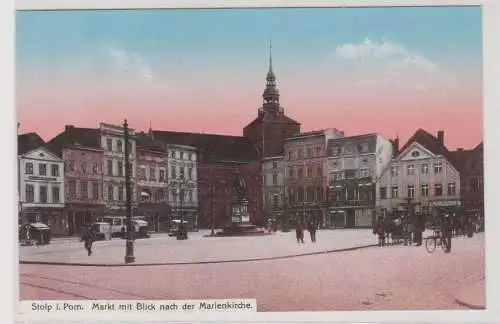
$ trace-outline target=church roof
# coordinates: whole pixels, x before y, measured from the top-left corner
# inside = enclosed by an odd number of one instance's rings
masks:
[[[233,136],[212,134],[192,133],[183,132],[163,131],[154,130],[153,134],[156,139],[167,144],[173,144],[191,146],[198,148],[202,156],[205,161],[234,161],[238,162],[255,161],[259,160],[259,155],[255,146],[252,141],[247,138],[239,136]]]
[[[247,125],[244,127],[246,128],[251,126],[257,123],[266,122],[279,123],[283,123],[300,125],[300,123],[282,113],[276,113],[270,112],[268,113],[259,113],[259,116],[258,116],[251,122]]]

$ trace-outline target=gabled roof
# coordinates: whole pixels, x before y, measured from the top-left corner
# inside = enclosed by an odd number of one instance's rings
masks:
[[[88,148],[98,149],[102,149],[101,144],[101,139],[100,130],[96,128],[83,128],[75,127],[70,125],[66,125],[65,130],[57,135],[47,143],[48,146],[53,152],[59,156],[62,156],[62,149],[70,147],[77,145]]]
[[[190,146],[198,148],[204,159],[210,161],[259,161],[259,155],[254,144],[247,138],[239,136],[233,136],[210,134],[191,133],[167,131],[155,131],[153,133],[155,139],[161,141],[166,144],[174,144]]]
[[[400,149],[397,154],[398,157],[408,148],[415,142],[419,144],[431,152],[436,155],[443,155],[459,172],[459,164],[455,159],[454,155],[442,144],[439,141],[436,137],[426,131],[422,129],[418,129]]]
[[[36,133],[34,132],[30,132],[32,133],[27,133],[18,135],[18,155],[21,155],[31,151],[40,147],[45,147],[46,145],[45,141]]]
[[[464,171],[468,171],[475,166],[478,161],[482,161],[483,147],[483,142],[482,142],[472,149],[464,150],[460,149],[450,152],[457,163],[458,171],[462,172]]]

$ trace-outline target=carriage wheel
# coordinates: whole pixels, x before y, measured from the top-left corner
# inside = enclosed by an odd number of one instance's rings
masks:
[[[429,237],[425,239],[425,246],[426,250],[430,253],[432,253],[435,251],[437,243],[437,241],[435,237]]]

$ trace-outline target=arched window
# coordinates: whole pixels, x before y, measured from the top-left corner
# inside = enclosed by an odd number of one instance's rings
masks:
[[[303,202],[304,200],[304,189],[303,187],[299,187],[298,190],[298,199],[296,199],[300,202]]]

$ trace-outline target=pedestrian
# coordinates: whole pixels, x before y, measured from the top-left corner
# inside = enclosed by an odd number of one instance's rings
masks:
[[[453,226],[452,221],[449,216],[448,214],[445,214],[441,225],[442,241],[444,245],[445,243],[445,251],[450,253],[451,249],[451,239],[453,230]]]
[[[303,239],[304,235],[303,231],[304,231],[302,223],[299,219],[297,222],[296,229],[296,235],[297,243],[304,243],[304,241]]]
[[[316,240],[316,225],[314,221],[312,220],[311,220],[308,225],[308,230],[310,234],[311,242],[313,242],[313,244]]]
[[[88,226],[87,226],[85,231],[83,235],[82,236],[82,241],[84,241],[84,246],[88,253],[88,255],[89,257],[92,253],[92,247],[93,243],[95,240],[95,235],[92,227],[90,225]]]
[[[377,226],[376,224],[376,229],[378,237],[378,245],[381,246],[385,246],[385,233],[384,222],[384,218],[381,216],[378,221]]]

